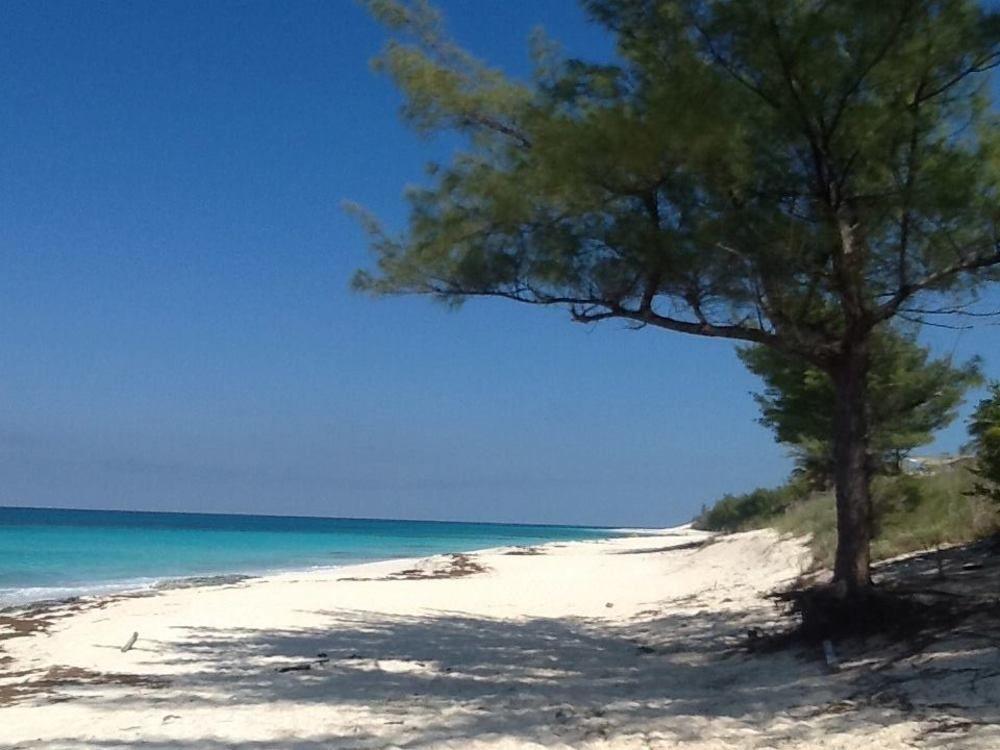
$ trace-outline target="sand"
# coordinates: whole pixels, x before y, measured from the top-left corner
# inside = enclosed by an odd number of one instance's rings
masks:
[[[449,748],[473,750],[512,748],[999,748],[997,677],[982,673],[972,688],[960,659],[995,659],[995,651],[938,649],[935,674],[887,683],[870,651],[845,655],[845,666],[835,673],[810,648],[762,654],[748,647],[748,632],[775,628],[779,616],[765,594],[801,575],[809,560],[803,543],[765,531],[715,538],[688,528],[656,535],[548,545],[276,575],[224,585],[161,591],[154,595],[95,599],[0,620],[0,747],[191,749]],[[893,669],[922,668],[907,657],[893,661]],[[958,681],[938,690],[942,670]],[[134,648],[120,649],[137,632]]]

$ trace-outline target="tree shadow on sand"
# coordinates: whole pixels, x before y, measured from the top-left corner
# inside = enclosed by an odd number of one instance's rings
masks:
[[[98,709],[160,712],[182,724],[185,710],[252,711],[260,707],[305,707],[324,720],[288,728],[283,738],[235,743],[213,735],[192,740],[144,735],[139,739],[58,740],[18,747],[182,749],[277,748],[316,750],[320,748],[463,747],[497,736],[544,745],[601,746],[604,740],[635,739],[637,747],[667,747],[716,737],[719,747],[752,747],[757,740],[780,746],[827,741],[841,732],[876,731],[905,722],[917,722],[910,738],[918,747],[990,747],[983,733],[1000,723],[1000,672],[995,647],[957,631],[921,644],[892,644],[875,641],[844,645],[845,668],[832,674],[814,649],[749,654],[746,631],[773,623],[767,604],[750,610],[648,611],[625,625],[575,618],[489,619],[456,612],[435,612],[420,616],[391,616],[345,610],[313,611],[321,625],[293,630],[179,628],[169,646],[171,685],[161,689],[75,691],[72,698]],[[909,560],[896,571],[911,578],[917,561]]]

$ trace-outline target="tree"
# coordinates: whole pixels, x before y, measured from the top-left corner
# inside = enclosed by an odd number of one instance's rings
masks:
[[[396,237],[366,215],[378,268],[356,276],[356,287],[377,294],[427,294],[452,304],[484,295],[540,306],[562,306],[580,323],[619,320],[633,326],[760,344],[797,357],[828,373],[834,385],[833,435],[838,525],[837,592],[851,599],[867,594],[869,579],[868,376],[872,336],[891,319],[954,312],[1000,264],[1000,139],[989,99],[988,75],[1000,62],[1000,17],[973,0],[843,0],[837,3],[796,0],[585,0],[584,7],[618,39],[616,59],[602,64],[562,59],[551,42],[535,39],[536,75],[529,81],[515,81],[454,45],[443,33],[438,14],[422,0],[369,0],[370,8],[396,35],[377,62],[405,93],[404,116],[422,132],[451,131],[466,137],[466,147],[447,165],[437,165],[428,187],[411,190],[409,229]]]
[[[965,391],[983,381],[978,357],[957,367],[948,358],[929,359],[930,350],[917,343],[915,333],[883,329],[872,337],[869,377],[869,444],[873,470],[898,473],[902,459],[916,447],[930,443],[935,432],[953,422]],[[831,483],[834,471],[832,438],[835,402],[834,385],[826,371],[776,349],[756,345],[741,348],[737,353],[748,369],[764,381],[764,391],[754,395],[762,414],[760,421],[774,432],[777,441],[789,445],[796,459],[797,469],[815,484],[825,487]]]
[[[975,489],[1000,504],[1000,381],[990,385],[990,395],[979,402],[971,418],[969,428],[977,458],[976,472],[984,481],[977,484]]]

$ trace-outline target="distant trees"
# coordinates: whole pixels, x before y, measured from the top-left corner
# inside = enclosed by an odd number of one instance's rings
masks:
[[[979,402],[970,421],[969,432],[973,439],[973,445],[977,458],[976,472],[982,480],[975,489],[1000,504],[1000,382],[994,382],[990,388],[990,395]]]
[[[726,494],[709,508],[704,508],[694,522],[696,528],[715,531],[734,532],[754,527],[781,513],[794,503],[803,499],[808,495],[808,487],[798,482],[793,481],[776,488],[758,488],[748,493],[738,495]]]
[[[870,468],[876,472],[898,473],[902,459],[915,448],[931,442],[935,432],[953,422],[966,390],[982,382],[979,358],[957,366],[948,358],[931,359],[929,349],[917,343],[914,330],[900,331],[884,328],[872,336],[869,381]],[[828,373],[804,360],[761,346],[740,348],[738,354],[748,369],[764,381],[764,390],[754,396],[761,409],[761,423],[773,430],[777,441],[789,447],[795,459],[797,471],[814,486],[824,489],[831,484],[834,476],[834,448],[832,439],[835,408],[835,386]]]
[[[406,119],[423,132],[452,131],[464,137],[465,148],[447,165],[434,166],[429,187],[409,190],[410,220],[406,232],[395,236],[366,215],[378,268],[357,274],[356,287],[374,294],[425,294],[455,305],[472,297],[496,297],[531,305],[564,307],[578,323],[621,320],[630,325],[767,346],[826,373],[834,387],[831,431],[838,526],[834,579],[843,598],[863,599],[870,585],[870,376],[874,337],[899,315],[915,320],[960,309],[975,286],[995,276],[1000,263],[1000,135],[991,103],[990,72],[1000,64],[1000,16],[978,0],[843,0],[832,2],[717,0],[584,0],[587,11],[616,37],[619,53],[610,61],[565,60],[546,40],[535,40],[536,75],[529,81],[515,81],[455,45],[443,32],[438,14],[422,0],[368,0],[372,11],[396,34],[377,62],[403,89]]]

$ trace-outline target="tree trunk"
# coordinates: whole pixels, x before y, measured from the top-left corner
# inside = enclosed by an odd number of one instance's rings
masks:
[[[870,587],[870,560],[871,512],[868,401],[867,387],[868,381],[869,351],[867,339],[848,342],[840,362],[832,373],[835,387],[834,440],[834,477],[835,481],[838,541],[833,580],[847,597],[865,594]]]

